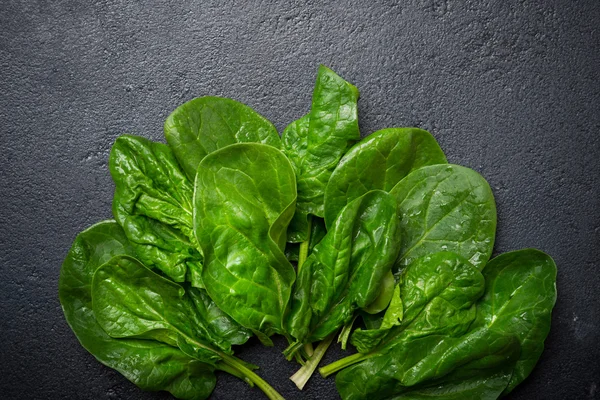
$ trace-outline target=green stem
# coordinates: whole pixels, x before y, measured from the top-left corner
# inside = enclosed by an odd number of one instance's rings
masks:
[[[299,273],[303,264],[306,260],[308,255],[309,246],[311,237],[312,223],[312,215],[308,215],[308,232],[307,239],[300,244],[299,252],[299,256],[297,266],[297,272]]]
[[[302,267],[308,256],[308,252],[311,238],[312,224],[312,215],[309,214],[307,218],[308,224],[308,232],[307,239],[300,244],[299,252],[299,256],[297,266],[297,273],[299,274]],[[308,356],[311,357],[314,351],[312,343],[307,343],[304,345],[304,349]]]
[[[357,353],[339,360],[319,369],[320,374],[325,378],[338,371],[349,366],[364,360],[370,357],[370,354]]]
[[[263,391],[268,398],[272,400],[285,400],[278,392],[259,376],[249,369],[235,357],[227,355],[228,354],[220,354],[223,358],[223,362],[228,365],[237,370],[246,377]]]
[[[302,368],[301,368],[290,378],[296,385],[301,391],[305,385],[308,381],[314,372],[324,355],[331,343],[336,333],[334,332],[322,341],[319,344],[311,357]]]
[[[225,372],[238,378],[241,380],[245,381],[249,386],[254,387],[254,383],[247,377],[242,373],[235,368],[223,363],[220,363],[216,365],[216,369]]]

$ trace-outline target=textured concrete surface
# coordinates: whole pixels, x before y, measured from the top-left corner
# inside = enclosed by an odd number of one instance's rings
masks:
[[[7,399],[138,399],[169,398],[164,394],[141,392],[117,373],[99,364],[81,348],[64,320],[56,294],[60,265],[76,233],[98,220],[109,218],[113,186],[106,165],[110,146],[119,134],[129,132],[162,141],[162,124],[168,113],[185,100],[208,94],[232,97],[248,104],[273,121],[279,129],[308,110],[317,63],[329,65],[361,89],[360,113],[363,136],[383,127],[416,125],[432,131],[452,162],[475,168],[489,180],[497,199],[499,218],[496,252],[536,246],[552,254],[558,265],[558,299],[546,350],[533,374],[508,398],[513,399],[591,399],[600,397],[600,216],[600,51],[600,3],[596,1],[495,1],[411,0],[398,3],[379,1],[296,2],[286,5],[270,0],[231,5],[221,1],[191,2],[167,1],[151,5],[128,1],[4,1],[0,2],[0,269],[0,397]],[[333,381],[315,377],[301,394],[287,378],[296,369],[279,355],[283,345],[268,350],[253,342],[238,353],[261,367],[261,374],[288,399],[337,399]],[[213,399],[261,399],[263,395],[230,376],[221,376]],[[338,358],[342,351],[330,351],[327,362]]]

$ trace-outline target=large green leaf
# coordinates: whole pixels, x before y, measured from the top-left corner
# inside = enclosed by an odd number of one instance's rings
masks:
[[[323,339],[351,320],[355,310],[370,305],[377,297],[383,280],[395,261],[400,245],[398,217],[396,213],[396,204],[392,196],[382,191],[371,191],[350,203],[344,208],[322,241],[317,245],[300,270],[291,305],[291,311],[288,320],[289,331],[299,342],[312,342]]]
[[[406,319],[398,326],[389,330],[396,335],[389,335],[370,353],[350,357],[337,363],[335,370],[359,361],[338,374],[336,382],[343,399],[376,398],[420,399],[426,394],[442,399],[456,399],[463,395],[475,399],[495,399],[502,393],[507,393],[529,375],[543,350],[543,343],[549,330],[551,313],[556,297],[555,281],[556,277],[556,266],[549,256],[537,250],[527,249],[501,255],[488,263],[481,273],[486,278],[484,295],[477,302],[477,318],[470,324],[468,332],[458,336],[446,328],[457,314],[445,313],[449,318],[440,319],[422,316],[418,318],[439,327],[432,332],[412,329],[413,322],[403,329]],[[422,287],[428,286],[424,281]]]
[[[61,268],[59,284],[59,297],[67,321],[83,347],[102,363],[117,370],[128,379],[144,390],[165,390],[182,399],[198,400],[207,398],[214,388],[216,381],[212,366],[191,358],[175,347],[154,341],[131,339],[114,339],[107,334],[98,323],[93,312],[91,290],[93,274],[98,267],[117,255],[134,255],[135,251],[128,241],[123,231],[115,221],[103,221],[78,234]]]
[[[100,266],[94,274],[92,288],[93,311],[99,324],[110,336],[117,338],[135,338],[153,339],[174,346],[180,346],[185,351],[190,348],[193,350],[192,356],[207,363],[214,363],[221,359],[221,353],[232,354],[231,345],[244,343],[250,336],[250,332],[230,322],[230,329],[223,329],[222,323],[227,318],[214,309],[206,306],[199,293],[192,298],[182,286],[158,275],[130,256],[117,256]],[[218,320],[219,325],[213,326],[212,322],[215,317],[224,317]]]
[[[324,217],[328,226],[333,222],[343,207],[351,201],[370,190],[379,189],[389,192],[396,184],[412,171],[426,165],[443,164],[447,162],[444,154],[436,141],[429,132],[416,128],[388,128],[376,132],[365,138],[355,145],[346,153],[333,173],[326,188],[324,197],[325,211]]]
[[[358,126],[357,101],[359,93],[357,88],[343,79],[327,67],[320,65],[313,94],[310,113],[289,125],[282,134],[283,150],[291,161],[297,176],[298,194],[297,209],[288,233],[288,241],[299,242],[306,240],[308,233],[308,214],[324,217],[324,198],[325,188],[333,171],[348,148],[361,138]]]
[[[209,153],[234,143],[251,142],[262,143],[281,148],[281,142],[276,129],[268,120],[249,107],[232,99],[209,96],[192,99],[180,106],[171,113],[165,122],[164,128],[166,140],[173,150],[176,157],[189,179],[193,182],[200,161]]]
[[[433,165],[419,168],[400,181],[390,192],[397,199],[403,234],[402,248],[397,264],[400,268],[410,264],[416,258],[441,251],[449,251],[461,255],[477,268],[481,270],[491,255],[494,243],[496,224],[496,213],[495,202],[490,187],[483,177],[473,170],[455,165]]]
[[[235,144],[212,153],[202,160],[196,178],[194,226],[196,235],[205,258],[202,278],[209,294],[218,306],[243,326],[268,335],[284,332],[282,323],[296,273],[283,252],[285,246],[287,226],[294,212],[296,196],[296,183],[293,169],[284,154],[272,147],[260,144]]]
[[[136,251],[137,257],[147,266],[158,269],[175,282],[191,281],[194,286],[201,287],[201,266],[202,256],[198,250],[193,231],[192,207],[193,195],[193,186],[180,168],[170,148],[164,144],[152,142],[142,137],[123,135],[116,140],[110,155],[110,171],[115,183],[115,193],[113,201],[113,213],[118,223],[122,226],[127,237]]]
[[[503,254],[491,260],[482,271],[486,281],[486,292],[478,305],[478,325],[487,326],[492,329],[516,336],[521,344],[521,353],[506,391],[509,392],[530,374],[543,351],[545,339],[549,333],[551,321],[551,313],[556,300],[556,265],[550,256],[536,249],[524,249]]]
[[[392,301],[383,318],[383,322],[379,329],[369,330],[356,330],[352,336],[351,343],[362,353],[367,353],[388,342],[396,339],[401,334],[411,336],[422,336],[434,334],[460,335],[465,332],[476,317],[475,301],[483,294],[485,283],[482,274],[461,256],[448,252],[439,252],[416,260],[402,271]]]
[[[464,380],[478,378],[475,382],[471,381],[470,385],[478,387],[482,389],[475,392],[488,397],[467,397],[471,399],[489,398],[489,392],[485,387],[485,382],[491,377],[487,374],[481,374],[481,371],[492,371],[491,375],[513,368],[520,351],[519,343],[514,335],[507,335],[488,329],[480,329],[466,333],[460,337],[441,335],[412,336],[404,332],[396,339],[375,355],[359,363],[343,370],[336,376],[336,385],[343,399],[390,398],[411,399],[401,396],[415,389],[437,384],[439,389],[444,390],[444,377],[454,374]],[[445,388],[449,391],[454,390],[461,382],[457,380],[449,380],[450,386]],[[496,396],[501,390],[495,384]]]

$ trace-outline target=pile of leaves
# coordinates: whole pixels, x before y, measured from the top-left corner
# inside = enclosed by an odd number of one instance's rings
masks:
[[[549,256],[533,248],[511,252],[490,260],[495,239],[496,211],[493,195],[485,179],[471,169],[449,163],[432,134],[418,128],[389,128],[360,139],[357,114],[358,89],[327,68],[320,66],[309,113],[289,125],[280,136],[271,123],[244,104],[224,98],[202,96],[178,107],[165,122],[166,145],[128,134],[117,138],[110,155],[110,171],[115,183],[112,220],[101,222],[78,234],[62,267],[58,291],[66,319],[82,345],[102,363],[116,370],[144,390],[165,390],[182,399],[204,399],[210,395],[216,383],[215,370],[224,371],[261,388],[270,399],[283,398],[253,371],[258,367],[233,356],[233,346],[245,343],[253,335],[268,346],[274,333],[286,336],[290,344],[283,355],[303,365],[291,379],[302,389],[335,337],[345,350],[349,341],[359,352],[319,369],[323,377],[338,372],[335,382],[342,399],[493,399],[509,392],[530,374],[542,352],[556,298],[556,266]]]

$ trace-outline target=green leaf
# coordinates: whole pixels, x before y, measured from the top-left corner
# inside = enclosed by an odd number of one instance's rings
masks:
[[[412,172],[389,192],[397,199],[403,235],[402,247],[397,264],[398,269],[408,265],[417,258],[441,251],[450,251],[465,257],[470,263],[481,270],[491,255],[495,238],[496,220],[496,211],[494,198],[488,183],[476,171],[456,165],[434,165],[420,168]]]
[[[513,367],[513,363],[508,363],[491,368],[484,366],[485,360],[478,361],[462,367],[438,380],[433,381],[424,385],[418,385],[414,387],[407,388],[405,392],[393,399],[398,400],[427,400],[431,399],[446,400],[462,400],[466,399],[475,400],[494,400],[498,398],[508,383],[512,373]]]
[[[346,153],[333,173],[326,188],[324,200],[325,208],[325,220],[328,226],[333,222],[342,208],[351,201],[370,190],[380,189],[388,192],[401,180],[411,172],[423,166],[446,163],[446,157],[436,141],[429,132],[416,128],[388,128],[373,133],[365,138],[355,145]]]
[[[518,340],[512,335],[505,335],[489,329],[480,329],[469,332],[461,337],[434,334],[425,336],[402,334],[400,339],[394,340],[384,351],[342,371],[336,376],[336,385],[343,399],[386,398],[412,398],[399,396],[417,388],[429,387],[436,384],[443,386],[445,382],[443,378],[451,374],[455,374],[465,380],[479,376],[480,380],[469,384],[481,387],[489,378],[488,374],[480,375],[480,371],[493,371],[492,375],[499,370],[512,369],[520,351]],[[445,388],[449,390],[461,382],[449,378],[450,386]],[[485,390],[479,390],[484,394],[489,393]],[[467,397],[475,399],[479,397]]]
[[[173,346],[178,346],[186,353],[206,363],[213,363],[221,359],[220,352],[232,354],[230,338],[235,338],[240,345],[250,337],[249,332],[238,326],[238,331],[226,336],[222,336],[224,330],[222,325],[212,326],[212,320],[208,319],[213,316],[205,306],[198,301],[194,301],[182,286],[158,275],[130,256],[117,256],[98,268],[94,275],[92,289],[93,308],[97,321],[109,335],[116,338],[128,338],[132,337],[157,340]],[[227,318],[219,312],[217,317]]]
[[[370,314],[377,314],[387,309],[393,299],[395,283],[395,279],[391,269],[386,275],[382,283],[378,297],[369,305],[363,308],[364,311]]]
[[[113,213],[118,223],[122,226],[127,237],[135,249],[137,257],[147,266],[158,269],[175,282],[191,281],[196,286],[201,287],[201,267],[202,257],[198,249],[193,233],[192,205],[193,195],[193,186],[181,170],[171,150],[167,145],[153,142],[141,137],[125,135],[118,138],[113,146],[110,156],[110,171],[115,183],[115,193],[113,201]]]
[[[285,245],[287,226],[294,212],[296,196],[294,172],[287,158],[276,148],[259,144],[235,144],[214,152],[204,158],[199,167],[196,180],[194,225],[197,238],[205,258],[202,278],[211,297],[219,307],[243,326],[265,334],[283,333],[282,321],[295,277],[295,271],[283,253]]]
[[[231,99],[208,96],[191,100],[180,106],[171,113],[165,122],[164,129],[166,139],[190,181],[194,181],[198,166],[202,159],[207,155],[221,148],[235,143],[252,142],[267,144],[277,148],[281,148],[281,143],[276,128],[265,118],[246,105]]]
[[[62,266],[59,281],[59,298],[67,321],[84,348],[103,364],[116,370],[142,389],[151,391],[166,390],[178,398],[194,400],[205,399],[210,395],[216,383],[213,367],[189,357],[178,349],[155,341],[132,339],[114,339],[107,334],[98,323],[92,309],[91,287],[93,274],[98,267],[115,256],[122,255],[134,255],[135,251],[128,241],[123,231],[115,221],[105,221],[94,225],[80,233],[75,240]]]
[[[549,333],[551,321],[551,313],[556,300],[556,265],[550,256],[536,249],[524,249],[503,254],[491,260],[482,271],[486,281],[486,292],[478,305],[478,315],[477,324],[518,337],[521,347],[521,353],[505,393],[509,392],[530,374],[543,351],[545,339]]]
[[[395,201],[390,195],[382,191],[371,191],[347,205],[342,211],[323,240],[317,245],[300,270],[291,303],[291,310],[288,319],[288,330],[298,341],[308,343],[323,339],[351,320],[356,309],[365,307],[372,303],[379,294],[382,282],[396,259],[400,243]]]
[[[324,198],[325,188],[333,171],[348,148],[360,139],[357,111],[358,89],[321,64],[318,71],[317,79],[313,93],[311,109],[309,114],[290,124],[282,134],[283,150],[292,163],[297,176],[298,194],[297,209],[288,232],[288,241],[301,242],[307,239],[308,231],[307,216],[311,214],[320,217],[324,217]]]
[[[543,349],[543,343],[549,330],[551,313],[556,297],[556,266],[549,256],[537,250],[527,249],[501,255],[488,263],[482,272],[486,280],[484,295],[477,302],[477,318],[469,325],[470,316],[465,317],[461,328],[460,314],[445,312],[425,316],[421,313],[406,327],[411,308],[417,312],[419,307],[408,305],[402,324],[390,330],[391,334],[372,353],[348,357],[322,369],[326,375],[353,363],[360,362],[339,373],[335,381],[343,399],[371,397],[380,398],[419,399],[429,395],[443,399],[469,398],[478,399],[495,399],[502,393],[506,394],[530,374]],[[447,292],[453,302],[469,304],[471,299],[456,297]],[[402,301],[415,297],[420,304],[419,297],[408,291]],[[427,281],[418,283],[421,288],[429,288]],[[465,326],[469,326],[466,333],[458,335]],[[422,329],[428,325],[435,329]],[[441,320],[436,315],[445,316]]]
[[[440,252],[416,260],[403,271],[395,290],[395,295],[384,316],[382,325],[377,330],[355,330],[351,342],[362,354],[374,351],[378,346],[397,339],[401,334],[421,336],[435,334],[460,335],[465,332],[476,317],[475,301],[483,294],[485,282],[481,273],[461,256],[447,252]]]

